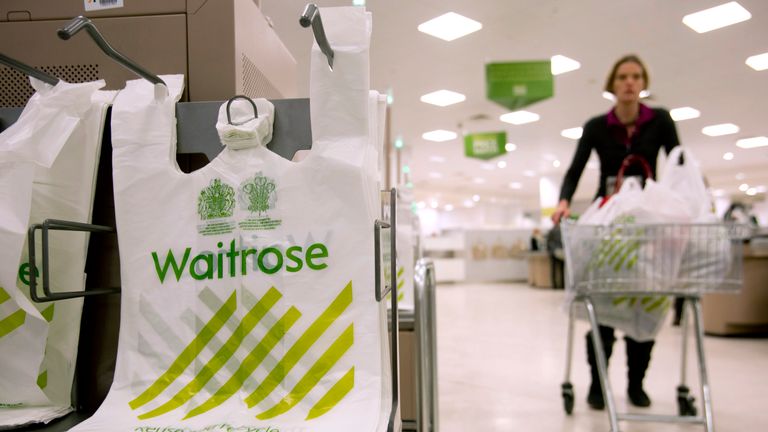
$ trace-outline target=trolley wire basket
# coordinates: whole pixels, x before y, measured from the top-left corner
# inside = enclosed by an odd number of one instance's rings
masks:
[[[566,270],[566,288],[574,294],[594,293],[653,294],[699,294],[707,292],[734,292],[740,289],[742,281],[742,268],[743,240],[750,235],[750,229],[747,225],[717,223],[709,224],[638,224],[582,225],[566,223],[562,225]]]

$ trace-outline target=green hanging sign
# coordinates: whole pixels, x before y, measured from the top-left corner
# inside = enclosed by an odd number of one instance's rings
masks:
[[[511,110],[517,110],[542,100],[548,99],[554,95],[554,84],[550,60],[543,61],[533,61],[498,63],[486,63],[486,88],[487,98]]]
[[[506,146],[506,132],[487,132],[483,133],[468,134],[464,136],[465,152],[465,156],[481,159],[491,159],[506,153],[505,144]]]

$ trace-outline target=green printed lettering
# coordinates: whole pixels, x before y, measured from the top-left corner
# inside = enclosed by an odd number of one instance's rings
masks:
[[[325,263],[313,263],[313,259],[324,258],[328,258],[328,249],[324,244],[320,243],[315,243],[310,246],[307,250],[306,255],[306,262],[309,268],[316,270],[320,270],[325,269],[328,265]],[[314,250],[318,250],[317,254]]]
[[[30,284],[30,269],[33,267],[28,263],[23,263],[19,268],[18,276],[23,284],[29,286]],[[34,267],[35,276],[39,278],[39,271]]]
[[[277,249],[273,247],[269,247],[264,249],[259,253],[258,258],[258,265],[260,270],[266,274],[273,274],[280,270],[283,264],[283,257],[281,252]],[[271,268],[267,267],[265,263],[265,258],[268,253],[272,253],[276,259],[276,264]]]
[[[193,278],[197,280],[208,279],[213,279],[213,253],[207,253],[198,255],[193,259],[190,265],[190,273]],[[197,263],[202,261],[206,263],[206,268],[204,273],[198,273],[197,267]]]
[[[226,254],[229,259],[229,264],[230,274],[229,272],[230,277],[235,277],[236,273],[236,258],[240,252],[235,250],[235,240],[233,239],[230,244],[230,251]]]
[[[163,283],[167,273],[169,266],[172,267],[177,281],[179,281],[185,267],[191,251],[191,248],[186,248],[180,267],[177,263],[174,255],[171,249],[169,249],[162,269],[161,269],[156,251],[151,253],[157,274],[162,284]]]
[[[286,251],[286,255],[288,259],[296,264],[296,266],[286,265],[286,270],[289,272],[296,272],[300,271],[303,267],[303,263],[300,257],[295,255],[294,252],[301,253],[303,248],[300,246],[290,246]]]
[[[243,250],[241,254],[241,272],[243,276],[247,275],[247,268],[246,263],[248,255],[255,255],[257,251],[256,249],[250,248],[249,249]]]

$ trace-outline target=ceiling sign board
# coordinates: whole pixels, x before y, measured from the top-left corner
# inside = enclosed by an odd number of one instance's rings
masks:
[[[550,60],[532,61],[497,63],[486,63],[486,88],[487,98],[511,110],[516,110],[527,106],[539,101],[547,99],[554,95],[554,84]]]
[[[465,150],[465,156],[470,157],[487,160],[502,155],[506,153],[505,144],[506,146],[506,132],[492,132],[468,134],[464,136]]]

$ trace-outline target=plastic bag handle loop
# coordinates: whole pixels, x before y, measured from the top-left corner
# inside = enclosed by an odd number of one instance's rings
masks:
[[[233,123],[231,117],[230,108],[233,101],[239,99],[243,99],[248,101],[251,105],[253,109],[254,113],[254,118],[257,119],[258,117],[258,112],[257,107],[254,101],[250,98],[246,96],[242,95],[236,95],[228,100],[226,108],[227,120],[230,125],[238,126],[247,122],[247,121],[237,123]]]
[[[623,183],[625,171],[631,166],[635,164],[639,164],[643,171],[644,176],[644,180],[649,178],[653,179],[654,176],[649,163],[641,156],[634,154],[628,156],[624,159],[620,168],[618,172],[617,177],[615,188],[616,191],[620,190],[622,183]]]

